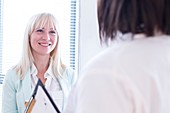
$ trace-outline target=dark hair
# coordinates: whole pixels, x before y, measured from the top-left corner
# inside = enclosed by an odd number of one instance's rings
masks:
[[[170,34],[170,0],[100,0],[98,4],[98,16],[99,30],[100,40],[102,41],[106,41],[109,39],[113,40],[116,36],[117,32],[119,31],[124,34],[125,33],[133,33],[131,34],[143,33],[147,36],[153,36],[155,32],[155,31],[159,31],[165,34]]]

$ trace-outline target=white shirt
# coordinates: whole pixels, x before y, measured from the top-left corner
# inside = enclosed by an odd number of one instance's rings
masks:
[[[55,76],[53,75],[52,70],[51,63],[48,69],[44,75],[44,79],[45,78],[47,79],[45,83],[45,87],[52,98],[59,109],[61,111],[62,111],[63,105],[63,101],[64,95],[63,97],[63,92],[59,83],[59,82]],[[37,74],[37,70],[34,64],[33,64],[31,68],[31,75],[32,85],[32,89],[33,91],[35,87],[37,82],[38,82],[38,77],[36,76]]]
[[[107,49],[103,52],[97,56],[84,68],[79,77],[78,81],[73,89],[69,98],[67,106],[63,113],[170,113],[170,36],[156,36],[158,37],[142,38],[135,39],[132,41],[125,41],[118,44],[113,44],[113,46]]]

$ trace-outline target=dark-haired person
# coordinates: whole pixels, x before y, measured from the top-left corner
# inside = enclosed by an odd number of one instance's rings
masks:
[[[98,3],[98,18],[100,38],[102,42],[107,43],[111,40],[113,42],[112,47],[110,47],[103,52],[98,55],[84,68],[78,81],[75,86],[72,90],[67,106],[64,113],[170,113],[170,66],[170,0],[99,0]]]

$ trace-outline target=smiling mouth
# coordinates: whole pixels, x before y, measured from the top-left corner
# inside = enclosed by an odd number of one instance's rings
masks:
[[[51,44],[46,44],[38,43],[39,45],[47,47],[53,45]]]

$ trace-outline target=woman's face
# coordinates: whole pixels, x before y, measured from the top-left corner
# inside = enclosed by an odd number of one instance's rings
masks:
[[[37,55],[50,55],[50,52],[55,48],[57,41],[57,32],[54,28],[54,27],[47,24],[46,23],[44,27],[40,27],[36,28],[35,29],[31,35],[30,38],[30,43],[32,50],[32,52],[34,56]]]

